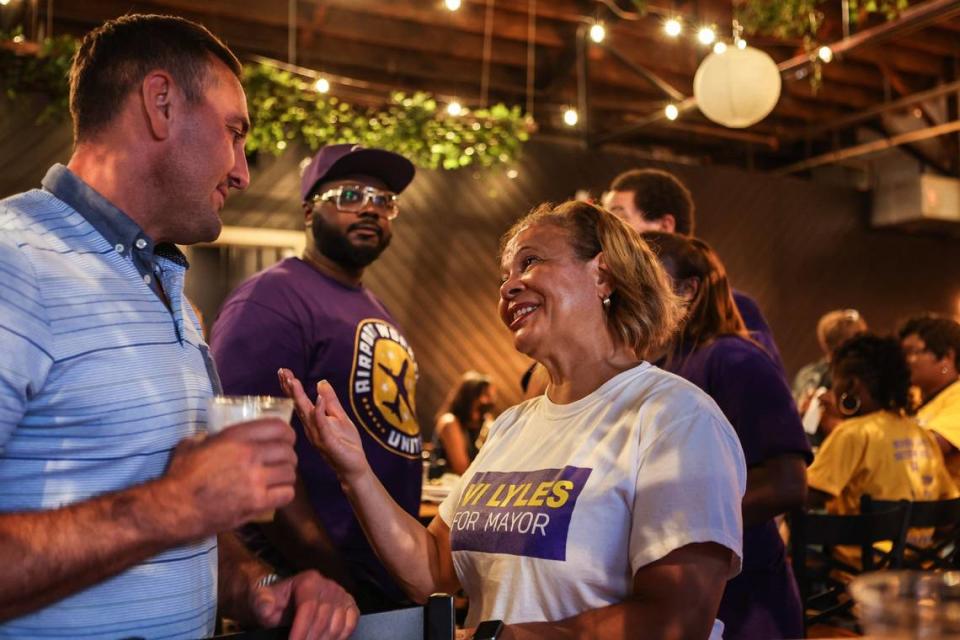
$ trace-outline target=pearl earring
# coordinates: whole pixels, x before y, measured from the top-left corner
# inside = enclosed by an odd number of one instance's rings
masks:
[[[603,307],[608,311],[611,305],[611,299],[608,295],[602,299],[602,303]]]

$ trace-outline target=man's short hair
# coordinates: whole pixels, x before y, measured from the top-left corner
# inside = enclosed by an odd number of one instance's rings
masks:
[[[239,78],[242,72],[241,64],[226,45],[204,27],[188,20],[173,16],[132,14],[108,21],[85,35],[74,57],[70,75],[70,110],[73,121],[75,142],[86,140],[103,130],[120,112],[129,93],[137,88],[150,70],[163,69],[169,73],[191,103],[195,104],[202,101],[204,87],[212,57],[221,61]]]
[[[695,223],[694,217],[695,207],[691,193],[678,178],[668,172],[657,169],[648,168],[630,170],[620,174],[613,181],[610,187],[612,191],[634,192],[634,205],[642,214],[644,219],[650,221],[659,220],[669,213],[675,219],[675,232],[687,236],[693,236]]]

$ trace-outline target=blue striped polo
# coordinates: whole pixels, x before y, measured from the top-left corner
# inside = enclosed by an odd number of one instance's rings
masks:
[[[134,259],[130,245],[106,239],[104,233],[132,221],[62,165],[56,165],[43,182],[62,198],[46,190],[33,190],[0,201],[0,397],[0,512],[54,509],[157,478],[164,472],[173,448],[181,440],[198,432],[205,422],[205,402],[213,390],[215,374],[195,316],[182,292],[186,263],[174,256],[155,255],[148,261],[171,303],[169,310],[151,287],[151,278]],[[170,549],[104,581],[35,612],[0,625],[0,638],[199,638],[213,633],[216,610],[217,540],[212,537],[190,545]]]

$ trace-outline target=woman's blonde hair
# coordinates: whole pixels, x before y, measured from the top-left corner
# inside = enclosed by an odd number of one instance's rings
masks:
[[[546,203],[539,205],[513,225],[501,239],[500,250],[501,257],[508,243],[523,230],[540,225],[552,225],[566,231],[575,254],[579,260],[589,261],[602,252],[612,286],[606,324],[617,342],[631,349],[639,356],[644,356],[650,347],[656,347],[667,342],[675,330],[681,317],[679,299],[673,292],[671,280],[656,257],[636,231],[616,216],[594,205],[579,201],[568,201],[561,204]]]

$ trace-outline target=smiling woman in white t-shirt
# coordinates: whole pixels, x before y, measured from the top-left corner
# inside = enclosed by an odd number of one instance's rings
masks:
[[[737,437],[713,401],[696,387],[643,361],[642,354],[669,338],[681,312],[667,276],[637,233],[613,215],[582,201],[536,208],[505,234],[501,252],[500,318],[513,334],[516,348],[542,364],[551,379],[545,394],[505,411],[492,426],[486,444],[427,529],[395,505],[366,463],[358,435],[328,384],[320,383],[316,408],[289,372],[281,370],[281,384],[295,400],[310,439],[332,463],[379,557],[414,601],[425,601],[431,592],[464,590],[470,599],[467,628],[495,618],[506,623],[499,638],[721,638],[722,624],[714,619],[726,581],[739,571],[742,539],[741,502],[745,484],[744,458]]]

